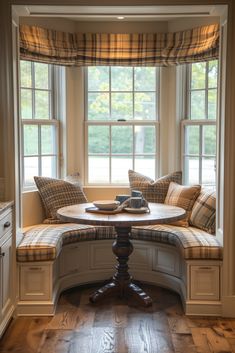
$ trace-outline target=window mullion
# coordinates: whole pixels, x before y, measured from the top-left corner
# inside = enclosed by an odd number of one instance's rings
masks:
[[[187,86],[186,88],[188,93],[187,94],[188,107],[187,110],[187,119],[192,119],[191,112],[191,88],[192,72],[192,64],[191,64],[189,65],[188,65],[186,70],[187,70],[188,75],[186,76],[188,77],[187,82],[186,81]]]
[[[134,74],[134,70],[136,69],[132,68],[132,115],[134,120],[135,118],[135,89]]]
[[[109,125],[109,181],[110,185],[112,181],[112,127],[110,123]]]
[[[203,125],[200,125],[199,130],[199,140],[200,138],[199,145],[199,184],[202,184],[202,161],[203,145]]]
[[[55,104],[56,100],[55,87],[55,81],[54,68],[51,67],[51,65],[48,66],[49,76],[48,84],[49,88],[48,90],[49,100],[49,117],[50,119],[55,118]],[[53,93],[53,101],[52,98],[52,91]]]
[[[112,112],[111,108],[112,102],[112,96],[111,91],[112,93],[111,80],[112,71],[111,73],[111,67],[109,67],[109,117],[111,121],[112,119]]]
[[[22,176],[22,182],[21,180],[22,186],[21,184],[22,188],[25,183],[25,163],[24,146],[24,123],[22,119],[21,120],[21,155],[22,153],[21,157],[22,169],[21,174],[22,172],[21,178]]]
[[[31,67],[32,83],[32,118],[35,119],[35,69],[34,64],[35,63],[31,62]]]
[[[205,75],[206,73],[205,82],[205,115],[206,115],[205,117],[208,121],[208,95],[209,91],[208,86],[208,78],[209,68],[209,64],[207,61],[206,66],[206,71]]]
[[[133,123],[132,128],[133,140],[132,138],[133,142],[133,146],[132,149],[133,147],[133,151],[132,160],[133,170],[135,170],[135,156],[136,158],[135,153],[135,126]]]
[[[41,124],[38,124],[38,173],[39,171],[38,175],[41,176],[42,176],[42,162],[41,147]]]
[[[112,160],[111,156],[112,150],[111,146],[112,140],[112,128],[110,123],[109,126],[109,184],[111,184],[112,180]],[[109,69],[109,119],[112,120],[112,71],[110,66]]]

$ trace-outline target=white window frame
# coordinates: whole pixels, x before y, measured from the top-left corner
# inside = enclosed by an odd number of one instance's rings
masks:
[[[209,88],[208,85],[208,81],[209,61],[208,61],[204,63],[206,63],[205,86],[205,88],[201,89],[192,89],[191,90],[190,85],[192,78],[192,64],[188,64],[187,63],[186,68],[187,86],[186,84],[187,92],[187,119],[197,121],[195,120],[206,121],[208,120],[215,121],[218,119],[209,119],[208,116],[208,94],[210,90],[217,90],[217,100],[218,98],[218,76],[217,79],[217,89],[213,87],[214,88]],[[191,119],[191,92],[194,91],[205,91],[205,119]],[[213,61],[215,60],[210,60]]]
[[[20,111],[21,139],[21,187],[22,191],[28,191],[36,189],[36,185],[29,185],[25,184],[25,178],[24,157],[38,157],[38,176],[42,176],[42,158],[48,156],[52,157],[56,157],[56,173],[55,177],[60,177],[60,122],[56,117],[58,114],[59,107],[58,96],[58,92],[61,88],[59,84],[60,80],[61,72],[61,68],[48,64],[48,69],[49,85],[48,89],[35,88],[35,81],[34,83],[35,75],[34,62],[31,62],[32,83],[32,87],[25,87],[20,85],[20,96],[21,94],[21,89],[26,89],[32,91],[32,118],[28,119],[21,118],[21,108]],[[38,127],[38,154],[24,156],[24,125],[34,125]],[[35,91],[47,91],[50,96],[49,101],[49,113],[50,115],[49,119],[35,119]],[[55,132],[56,136],[54,149],[55,153],[46,154],[42,154],[41,151],[42,144],[41,143],[41,125],[47,125],[55,127]]]
[[[209,62],[210,61],[206,62],[206,66],[205,89],[191,89],[192,64],[187,64],[185,69],[186,73],[186,78],[185,93],[186,101],[185,103],[186,107],[185,112],[186,110],[186,119],[181,120],[181,147],[183,178],[183,182],[186,183],[186,174],[187,172],[185,168],[185,161],[187,156],[195,157],[199,158],[199,184],[202,185],[202,162],[204,157],[211,157],[215,158],[215,164],[214,168],[216,173],[216,155],[203,155],[203,136],[202,132],[203,126],[213,126],[217,127],[217,121],[218,109],[216,115],[216,119],[208,119],[208,94],[210,90],[215,90],[215,88],[208,88],[208,72]],[[191,91],[204,90],[205,92],[205,119],[191,119]],[[186,154],[186,135],[185,131],[187,126],[199,126],[199,154],[192,155]],[[211,184],[207,187],[216,187],[216,176],[215,178],[215,184]],[[217,102],[218,100],[218,76],[217,78]],[[207,186],[208,185],[204,184],[203,185]]]
[[[84,91],[85,103],[85,115],[84,119],[85,133],[85,146],[84,150],[85,156],[84,155],[85,167],[85,180],[84,182],[85,186],[112,186],[110,187],[125,186],[129,183],[111,183],[111,162],[112,156],[118,157],[121,156],[127,156],[132,158],[133,169],[135,169],[135,156],[153,156],[155,161],[155,177],[157,177],[159,173],[160,157],[160,140],[159,136],[160,124],[159,114],[160,94],[160,69],[156,67],[156,83],[155,92],[158,93],[155,97],[156,99],[155,103],[156,105],[156,120],[129,120],[121,121],[119,120],[101,121],[88,120],[88,70],[86,67],[84,70],[84,85],[85,93]],[[92,183],[88,181],[89,170],[88,161],[89,157],[88,150],[88,130],[89,126],[101,126],[101,125],[109,127],[109,153],[102,154],[109,157],[109,182],[101,183]],[[111,154],[111,130],[112,126],[131,126],[133,130],[133,154]],[[155,153],[140,153],[142,154],[135,153],[135,140],[134,127],[137,126],[155,126]],[[134,115],[134,90],[130,91],[119,91],[122,93],[132,93],[133,101],[133,117]],[[111,84],[109,84],[109,90],[104,92],[109,94],[110,96],[113,91],[111,89]],[[111,99],[109,99],[109,110],[111,116]],[[99,93],[104,91],[92,91],[92,93]],[[111,80],[111,76],[109,72],[109,81]],[[145,91],[148,92],[154,92],[152,91]],[[91,155],[96,155],[92,153]],[[102,155],[98,153],[97,155]]]
[[[203,154],[203,127],[206,126],[217,126],[214,122],[209,120],[205,121],[199,120],[183,120],[181,123],[181,136],[183,136],[181,149],[183,152],[182,156],[184,184],[186,180],[186,175],[187,171],[185,169],[185,163],[186,157],[197,157],[199,160],[199,184],[202,185],[210,187],[214,187],[216,185],[212,184],[203,184],[202,181],[202,164],[203,158],[210,158],[210,157],[215,159],[215,163],[214,167],[216,172],[216,155],[213,155]],[[199,153],[197,154],[189,154],[185,153],[186,147],[186,138],[185,140],[186,133],[185,131],[187,126],[198,126],[199,128]]]

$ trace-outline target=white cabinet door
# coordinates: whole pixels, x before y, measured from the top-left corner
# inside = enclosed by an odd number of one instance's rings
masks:
[[[220,284],[220,275],[219,266],[215,266],[191,266],[190,271],[190,299],[195,300],[219,300],[220,296],[220,290],[219,292]]]
[[[11,283],[12,273],[12,238],[10,237],[9,239],[2,244],[1,249],[1,299],[1,310],[2,316],[3,318],[9,309],[12,303],[12,287]]]
[[[20,300],[50,300],[52,291],[52,269],[51,264],[37,263],[32,264],[29,263],[20,265]]]

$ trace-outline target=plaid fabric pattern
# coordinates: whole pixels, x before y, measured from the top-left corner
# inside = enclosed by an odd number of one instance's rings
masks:
[[[84,225],[69,223],[65,224],[55,225],[42,225],[44,224],[37,225],[28,230],[24,235],[24,237],[21,242],[17,248],[17,261],[21,262],[34,261],[47,261],[54,260],[58,255],[63,245],[68,244],[75,242],[87,240],[96,240],[96,231],[95,227]]]
[[[34,226],[25,232],[24,237],[17,249],[17,262],[48,261],[54,260],[60,253],[62,246],[73,243],[78,242],[94,240],[115,239],[115,232],[113,227],[94,227],[86,225],[69,223],[61,225],[44,225],[42,224]],[[169,225],[150,225],[152,226],[132,227],[132,239],[159,242],[176,246],[180,249],[182,256],[186,259],[222,259],[222,247],[214,236],[210,235],[202,230],[192,227],[186,228]]]
[[[132,227],[132,239],[141,240],[145,240],[167,244],[169,244],[178,247],[182,255],[186,259],[222,259],[223,255],[222,251],[222,247],[218,241],[215,237],[205,232],[194,227],[189,227],[187,228],[170,225],[150,225],[152,226]]]
[[[192,209],[191,215],[189,221],[191,225],[206,231],[207,232],[211,234],[215,233],[216,208],[216,193],[213,191],[206,190],[202,190],[200,194],[196,200]]]
[[[126,34],[92,33],[69,33],[25,25],[20,25],[20,55],[21,59],[44,62],[54,64],[83,66],[98,65],[141,66],[165,66],[204,61],[218,58],[219,52],[219,24],[213,24],[184,31],[172,33],[142,33]]]
[[[80,187],[69,182],[63,180],[55,179],[44,177],[34,177],[35,182],[36,184],[44,206],[48,220],[44,223],[52,224],[54,223],[58,224],[57,214],[56,213],[59,208],[75,204],[83,203],[88,202],[85,195]]]
[[[174,181],[175,182],[181,184],[182,182],[182,172],[178,171],[167,175],[160,178],[155,181],[148,177],[136,172],[130,169],[128,172],[129,177],[129,181],[131,190],[138,190],[142,192],[144,197],[148,202],[163,203],[167,194],[168,189],[170,182]]]
[[[186,217],[182,220],[178,221],[173,224],[183,226],[188,226],[188,220],[190,216],[192,208],[196,199],[200,193],[201,187],[200,185],[190,186],[185,186],[179,185],[173,182],[171,182],[169,186],[167,194],[164,203],[169,205],[176,206],[180,207],[186,210]]]
[[[95,226],[96,230],[96,239],[102,240],[107,239],[114,239],[116,235],[114,227],[110,226]]]

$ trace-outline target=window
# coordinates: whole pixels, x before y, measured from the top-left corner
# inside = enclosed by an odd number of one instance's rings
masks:
[[[217,88],[218,66],[218,60],[192,64],[187,66],[188,89],[187,90],[187,119],[182,122],[184,139],[183,150],[184,176],[186,184],[193,184],[198,183],[208,187],[214,188],[216,183],[216,126],[217,104]]]
[[[87,104],[86,115],[86,180],[88,184],[124,184],[128,183],[128,169],[134,169],[155,178],[157,171],[158,152],[156,147],[158,144],[158,114],[159,84],[159,72],[157,68],[149,67],[106,67],[90,67],[86,69],[86,100]]]
[[[53,90],[55,72],[55,68],[51,65],[27,61],[20,61],[20,96],[21,108],[20,106],[22,129],[22,157],[23,187],[25,188],[34,186],[33,176],[39,176],[58,177],[58,122],[55,118],[55,110]]]

